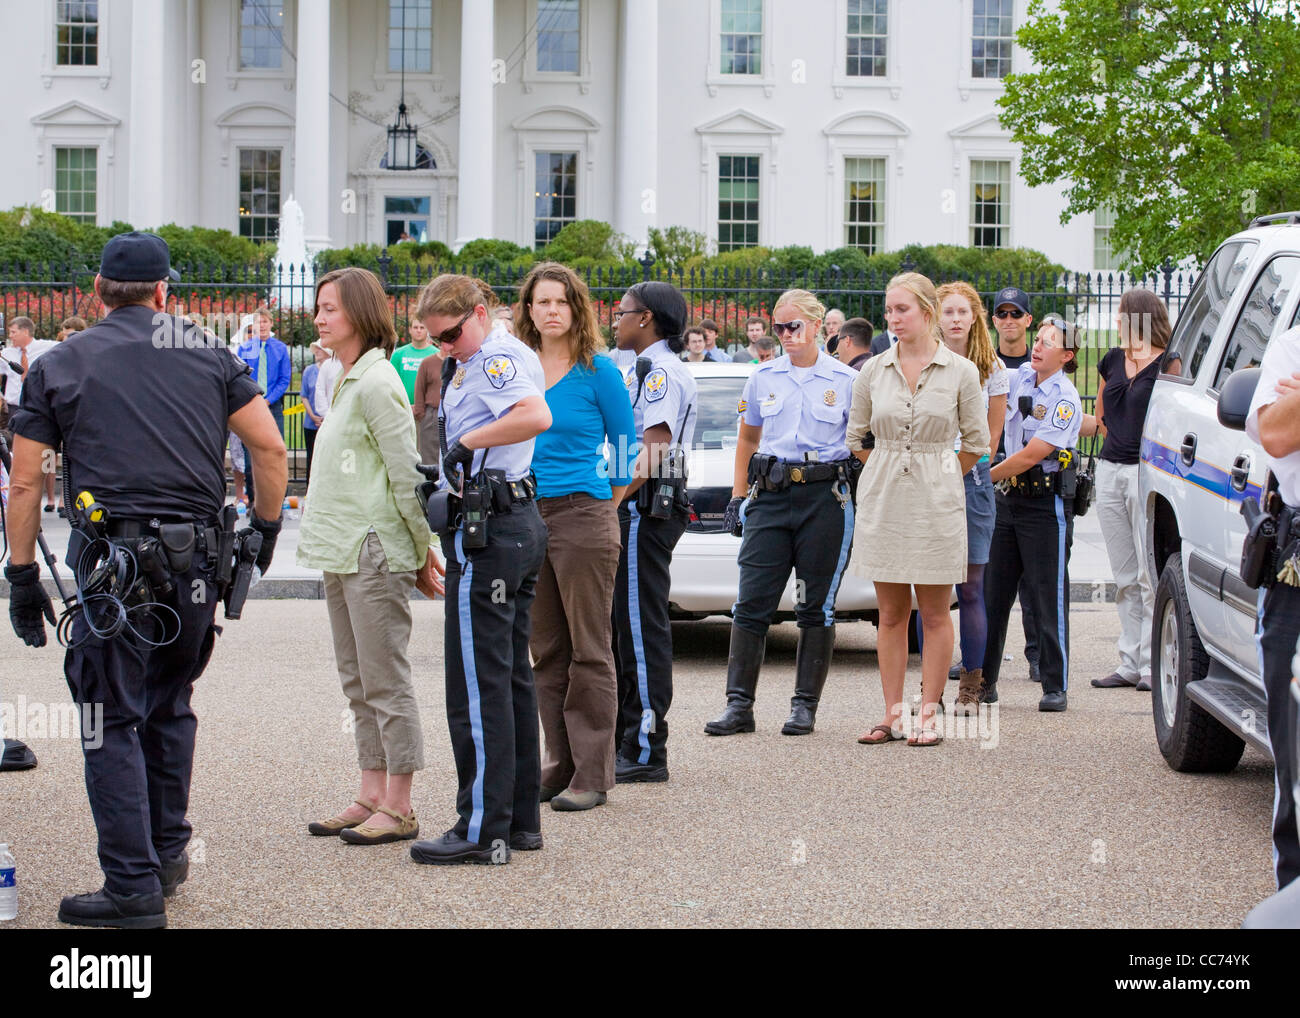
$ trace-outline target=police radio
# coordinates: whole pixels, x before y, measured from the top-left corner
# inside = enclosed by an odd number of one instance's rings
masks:
[[[1026,418],[1032,415],[1033,409],[1033,400],[1031,395],[1020,395],[1018,398],[1018,409],[1021,416]]]

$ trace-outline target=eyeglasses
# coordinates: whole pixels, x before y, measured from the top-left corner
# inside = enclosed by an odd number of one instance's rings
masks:
[[[460,338],[464,324],[477,308],[477,304],[475,308],[471,308],[453,327],[446,330],[434,338],[438,345],[454,343]]]
[[[1017,320],[1025,316],[1026,312],[1018,310],[999,310],[994,312],[993,317],[999,319],[1011,318]]]
[[[624,315],[635,313],[644,313],[649,311],[649,309],[641,307],[628,310],[619,310],[614,312],[612,317],[614,324],[618,324]]]

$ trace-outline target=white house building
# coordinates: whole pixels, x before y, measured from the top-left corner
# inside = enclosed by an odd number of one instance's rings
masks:
[[[571,219],[601,218],[635,239],[650,227],[680,225],[704,232],[722,249],[753,244],[893,250],[912,242],[1036,247],[1072,269],[1109,268],[1108,224],[1089,216],[1059,224],[1064,201],[1057,188],[1029,188],[1018,177],[1023,153],[996,121],[1002,75],[1027,65],[1011,34],[1026,16],[1027,0],[34,0],[3,0],[8,87],[0,116],[8,154],[0,168],[0,207],[37,203],[105,225],[120,218],[143,228],[168,223],[226,228],[256,238],[274,237],[279,206],[292,194],[303,208],[308,243],[315,248],[425,238],[455,245],[483,236],[539,246]],[[387,128],[397,117],[404,82],[405,105],[419,141],[417,169],[389,169]]]

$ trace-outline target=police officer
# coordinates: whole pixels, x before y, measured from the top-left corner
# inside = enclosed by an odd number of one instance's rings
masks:
[[[1076,370],[1077,332],[1058,316],[1048,316],[1038,331],[1029,362],[1021,366],[1012,381],[1008,397],[1009,413],[1004,427],[1006,458],[992,467],[990,477],[998,487],[996,520],[986,577],[988,636],[983,672],[982,702],[994,703],[1010,611],[1018,590],[1028,591],[1039,634],[1039,669],[1043,690],[1039,711],[1063,711],[1067,708],[1068,664],[1069,553],[1071,549],[1076,448],[1083,415],[1077,390],[1067,376]]]
[[[623,371],[633,409],[638,451],[626,497],[618,509],[622,544],[615,587],[614,648],[620,709],[615,732],[615,783],[668,781],[666,715],[672,700],[672,641],[668,603],[672,552],[685,530],[688,514],[684,457],[692,444],[697,410],[697,385],[690,369],[679,359],[688,306],[679,291],[667,283],[656,281],[636,284],[625,293],[615,314],[616,363]]]
[[[738,408],[741,418],[733,491],[725,516],[728,531],[742,529],[739,595],[733,611],[724,713],[705,725],[706,734],[723,735],[755,731],[753,708],[766,634],[793,566],[796,577],[796,615],[799,629],[794,698],[782,735],[809,735],[813,730],[817,706],[829,669],[834,638],[834,603],[851,548],[854,523],[851,483],[857,469],[845,443],[855,370],[817,349],[816,335],[826,310],[811,292],[794,289],[780,296],[773,311],[773,328],[787,354],[757,368],[748,379]]]
[[[80,606],[60,621],[58,633],[68,644],[64,670],[77,705],[103,704],[102,733],[83,733],[86,783],[106,882],[100,892],[64,897],[58,919],[76,925],[151,928],[166,926],[164,901],[187,876],[190,824],[186,821],[196,726],[190,693],[212,654],[220,578],[219,552],[233,547],[219,535],[225,493],[224,448],[227,429],[241,438],[256,464],[259,483],[250,529],[263,537],[256,564],[264,573],[272,560],[287,475],[284,443],[248,369],[186,320],[163,313],[171,272],[167,244],[152,233],[115,235],[105,246],[94,289],[109,312],[104,319],[55,348],[32,365],[14,424],[16,436],[11,504],[10,615],[15,630],[31,647],[45,645],[43,618],[55,621],[34,561],[43,461],[63,444],[66,509],[75,526],[66,561],[75,568]],[[86,515],[70,503],[69,492],[84,492],[94,511]],[[149,592],[141,593],[132,576],[148,576]]]
[[[491,315],[496,297],[484,282],[470,277],[445,274],[435,278],[422,290],[416,312],[445,357],[439,417],[445,436],[441,478],[447,489],[458,494],[458,505],[439,537],[447,556],[445,606],[446,706],[458,778],[457,823],[439,839],[414,842],[409,853],[416,862],[441,865],[509,862],[511,849],[540,849],[540,743],[538,713],[529,650],[529,615],[546,546],[546,530],[537,509],[530,467],[535,436],[550,427],[551,416],[544,397],[545,377],[538,357]]]
[[[1267,696],[1268,730],[1275,763],[1275,790],[1273,830],[1275,872],[1279,892],[1300,877],[1300,846],[1294,790],[1298,762],[1295,757],[1296,708],[1289,692],[1293,673],[1292,661],[1300,635],[1300,455],[1300,377],[1300,327],[1295,327],[1270,342],[1261,363],[1260,377],[1246,422],[1246,433],[1263,447],[1282,504],[1277,514],[1278,556],[1268,584],[1261,592],[1259,634],[1261,670]]]

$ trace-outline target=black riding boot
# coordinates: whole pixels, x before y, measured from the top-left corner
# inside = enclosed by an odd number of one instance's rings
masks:
[[[731,631],[727,679],[727,705],[722,715],[705,724],[705,733],[712,735],[728,735],[755,731],[755,724],[752,710],[759,673],[764,657],[766,640],[733,624]]]
[[[834,639],[834,625],[825,627],[800,628],[796,656],[796,689],[790,715],[781,731],[782,735],[802,735],[811,734],[814,728],[816,710],[829,670]]]

